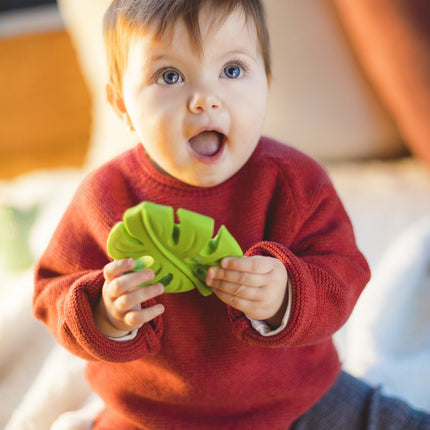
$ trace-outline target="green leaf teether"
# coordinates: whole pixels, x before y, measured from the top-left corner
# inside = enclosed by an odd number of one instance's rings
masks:
[[[208,268],[219,264],[223,257],[244,255],[241,248],[225,226],[221,226],[214,238],[214,219],[185,209],[177,209],[178,225],[174,221],[174,211],[172,207],[145,201],[127,210],[124,215],[123,220],[115,225],[111,231],[107,243],[107,252],[115,260],[131,257],[137,260],[135,270],[142,270],[149,267],[154,271],[155,277],[151,284],[161,281],[165,286],[165,292],[184,292],[197,288],[202,295],[209,295],[213,291],[205,283]]]
[[[139,258],[135,259],[135,266],[131,271],[131,272],[135,272],[143,270],[149,268],[153,265],[154,261],[154,259],[150,256],[145,255]]]

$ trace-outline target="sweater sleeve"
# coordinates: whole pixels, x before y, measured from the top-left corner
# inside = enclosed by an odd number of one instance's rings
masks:
[[[117,202],[113,202],[107,193],[103,199],[99,199],[101,191],[87,182],[78,191],[65,213],[53,236],[47,249],[36,266],[33,305],[35,316],[45,324],[59,343],[76,355],[88,360],[102,360],[116,362],[132,361],[150,353],[154,353],[160,348],[161,322],[160,317],[142,327],[134,339],[120,343],[106,337],[96,329],[93,318],[93,311],[101,296],[101,290],[104,282],[103,268],[110,260],[106,253],[105,246],[107,237],[117,215],[113,212],[113,208],[118,206]],[[149,301],[144,305],[152,306],[155,301]]]
[[[353,228],[341,202],[328,178],[321,169],[316,180],[312,181],[312,186],[301,187],[301,196],[296,192],[297,211],[294,222],[290,222],[289,228],[293,230],[291,239],[283,241],[281,236],[274,234],[276,241],[269,240],[256,243],[244,255],[264,255],[277,258],[284,263],[290,280],[292,289],[291,300],[291,311],[288,323],[285,329],[274,336],[264,337],[254,331],[242,313],[230,307],[228,310],[235,334],[243,341],[252,344],[276,347],[291,347],[312,345],[328,339],[346,322],[370,276],[369,268],[365,259],[356,246]]]

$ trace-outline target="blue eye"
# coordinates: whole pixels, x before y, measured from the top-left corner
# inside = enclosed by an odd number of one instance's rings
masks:
[[[171,85],[175,84],[179,82],[182,82],[183,80],[182,76],[176,71],[172,69],[171,69],[163,71],[157,78],[157,83]]]
[[[226,66],[223,71],[224,74],[227,78],[232,79],[236,79],[242,76],[243,72],[240,66],[235,64],[231,64],[231,65]]]

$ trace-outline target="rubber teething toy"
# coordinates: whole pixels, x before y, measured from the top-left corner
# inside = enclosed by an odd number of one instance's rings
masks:
[[[135,271],[150,267],[154,271],[155,277],[151,284],[161,281],[165,286],[165,292],[184,292],[197,288],[202,295],[206,296],[212,293],[211,289],[205,282],[208,267],[218,265],[223,258],[229,256],[242,256],[243,252],[237,242],[224,225],[220,227],[214,238],[214,220],[210,217],[191,211],[183,209],[177,209],[178,225],[174,221],[174,211],[172,207],[145,201],[129,209],[124,213],[123,220],[113,227],[108,238],[107,245],[108,254],[115,260],[133,257],[136,261]]]

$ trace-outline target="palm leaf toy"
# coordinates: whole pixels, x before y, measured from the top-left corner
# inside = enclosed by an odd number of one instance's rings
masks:
[[[191,211],[183,209],[177,209],[178,225],[174,221],[174,211],[172,207],[145,201],[125,211],[122,221],[116,224],[110,232],[107,243],[107,249],[109,256],[115,260],[133,257],[137,262],[135,270],[140,270],[149,267],[154,271],[155,277],[151,284],[159,282],[165,284],[165,292],[184,292],[197,288],[202,295],[206,296],[212,293],[211,288],[206,285],[205,280],[208,267],[219,265],[222,258],[230,256],[240,257],[244,254],[237,242],[224,225],[220,227],[214,238],[214,220],[210,217]]]

